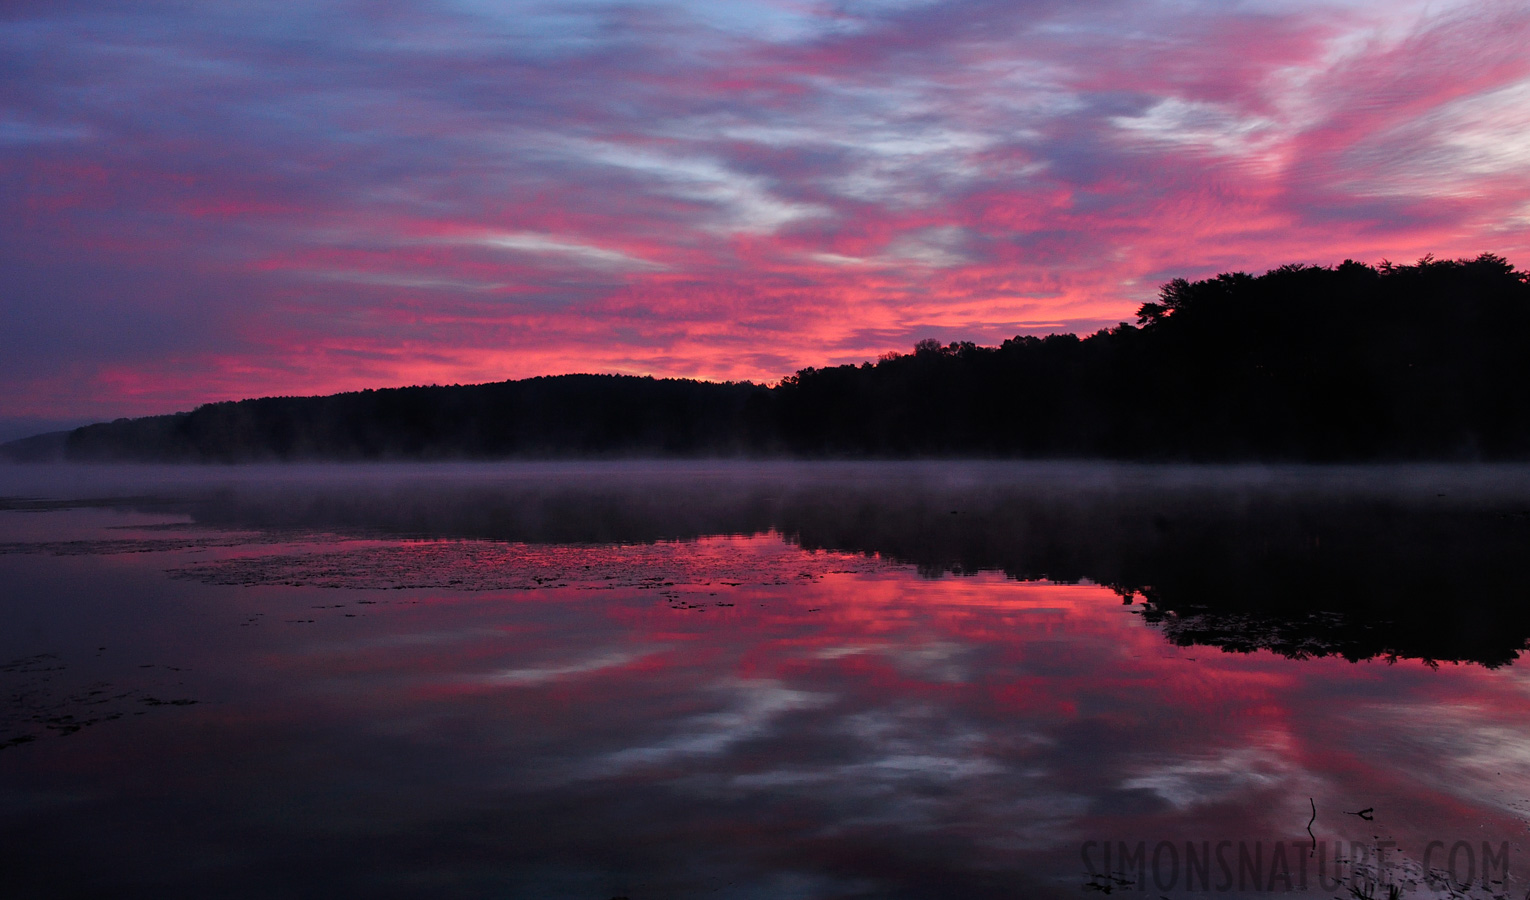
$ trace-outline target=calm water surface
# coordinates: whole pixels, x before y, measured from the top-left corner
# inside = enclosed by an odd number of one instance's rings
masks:
[[[541,465],[261,469],[7,468],[0,478],[0,893],[5,896],[974,897],[1308,893],[1313,896],[1524,896],[1530,887],[1530,679],[1517,657],[1530,631],[1530,472],[1517,469],[1195,469],[950,463],[913,465]]]

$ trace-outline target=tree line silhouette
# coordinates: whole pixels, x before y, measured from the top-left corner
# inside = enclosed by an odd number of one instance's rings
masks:
[[[1141,305],[1137,321],[1082,338],[1072,335],[1014,338],[995,348],[921,341],[914,353],[871,364],[802,370],[779,387],[778,420],[784,442],[797,452],[914,455],[969,453],[1030,456],[1099,456],[1116,458],[1357,460],[1387,458],[1519,456],[1530,450],[1530,361],[1524,343],[1530,321],[1530,282],[1501,257],[1486,255],[1467,261],[1422,260],[1415,265],[1284,266],[1257,277],[1235,272],[1196,282],[1177,279],[1163,286],[1157,301]]]
[[[1287,265],[1258,276],[1237,272],[1197,281],[1174,279],[1138,311],[1137,321],[1087,335],[1019,336],[994,347],[922,340],[910,354],[888,354],[876,362],[799,370],[776,386],[608,375],[568,375],[489,384],[372,390],[321,397],[279,397],[209,404],[190,412],[90,425],[53,439],[70,459],[196,461],[597,457],[613,456],[996,457],[1095,457],[1154,460],[1236,460],[1504,459],[1530,456],[1530,277],[1497,255],[1470,259],[1328,266]],[[38,454],[42,438],[10,444],[11,455]]]

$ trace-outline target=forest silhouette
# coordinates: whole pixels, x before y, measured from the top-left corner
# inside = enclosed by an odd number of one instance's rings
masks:
[[[104,423],[7,445],[11,457],[41,456],[56,448],[74,460],[238,461],[666,456],[771,456],[869,458],[980,457],[1337,461],[1428,459],[1510,459],[1530,456],[1530,277],[1497,255],[1470,259],[1327,266],[1287,265],[1258,276],[1238,272],[1197,281],[1174,279],[1138,311],[1137,321],[1087,335],[1018,336],[993,347],[922,340],[910,354],[888,354],[874,363],[803,369],[774,386],[608,375],[565,375],[489,384],[372,390],[321,397],[278,397],[208,404],[189,412]]]

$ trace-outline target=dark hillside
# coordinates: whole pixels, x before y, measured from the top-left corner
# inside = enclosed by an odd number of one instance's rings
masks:
[[[399,388],[319,397],[263,399],[211,404],[186,413],[87,426],[68,434],[68,458],[185,461],[779,455],[813,457],[1093,457],[1154,460],[1269,460],[1322,461],[1518,459],[1530,457],[1530,280],[1502,258],[1486,254],[1475,259],[1396,265],[1285,266],[1258,276],[1235,272],[1200,281],[1173,280],[1138,311],[1137,323],[1080,336],[1015,337],[996,347],[923,341],[908,355],[889,354],[875,363],[804,369],[775,386],[602,375],[571,375],[471,386]],[[12,457],[34,454],[44,443],[33,439],[4,447]]]
[[[629,455],[683,456],[734,455],[744,451],[744,416],[751,399],[765,394],[762,386],[609,375],[568,375],[480,385],[386,389],[319,397],[278,397],[203,405],[191,412],[86,426],[70,433],[67,453],[75,460],[123,459],[185,461],[440,459],[468,458]]]

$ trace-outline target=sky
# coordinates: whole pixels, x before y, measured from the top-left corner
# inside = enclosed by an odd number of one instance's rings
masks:
[[[801,367],[864,361],[928,338],[996,343],[1020,333],[1089,332],[1130,319],[1166,279],[1275,266],[1501,254],[1530,269],[1530,3],[1518,2],[899,0],[670,0],[666,2],[423,0],[293,3],[9,0],[0,11],[0,432],[180,410],[213,400],[593,371],[771,382]]]

